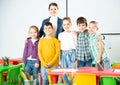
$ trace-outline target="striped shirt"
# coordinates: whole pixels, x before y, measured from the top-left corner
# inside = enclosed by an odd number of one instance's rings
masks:
[[[93,60],[96,60],[98,57],[99,48],[98,47],[98,37],[101,35],[96,33],[92,35],[90,35],[89,40],[90,52]],[[109,56],[106,50],[104,41],[102,41],[103,47],[103,49],[102,60],[106,58],[106,57],[110,57]]]
[[[78,32],[77,39],[77,51],[76,49],[77,54],[76,55],[78,56],[76,56],[78,60],[85,61],[87,61],[91,59],[89,48],[89,43],[88,39],[89,35],[88,30],[83,31],[85,32]]]

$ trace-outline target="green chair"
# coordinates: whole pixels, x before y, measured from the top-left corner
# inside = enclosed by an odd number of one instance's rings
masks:
[[[114,76],[101,76],[100,79],[100,85],[117,85],[116,80],[115,82]],[[116,77],[119,79],[120,79],[120,77]]]
[[[21,69],[22,65],[17,64],[19,65],[17,65],[14,67],[8,70],[7,81],[6,80],[6,85],[18,85],[19,82],[20,84],[19,80],[20,74],[20,67]]]

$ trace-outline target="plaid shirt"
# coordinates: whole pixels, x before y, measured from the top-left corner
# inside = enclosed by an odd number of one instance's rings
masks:
[[[82,61],[89,61],[87,60],[91,59],[89,48],[89,39],[88,41],[89,35],[88,30],[83,31],[85,32],[78,32],[77,39],[77,48],[76,53],[77,51],[77,57],[76,55],[77,59],[78,59]]]

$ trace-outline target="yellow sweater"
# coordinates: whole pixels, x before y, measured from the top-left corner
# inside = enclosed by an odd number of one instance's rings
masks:
[[[59,59],[60,49],[60,45],[59,41],[55,38],[41,38],[38,43],[38,55],[40,59],[41,63],[41,66],[46,66],[48,63],[52,66],[57,66],[59,63]]]

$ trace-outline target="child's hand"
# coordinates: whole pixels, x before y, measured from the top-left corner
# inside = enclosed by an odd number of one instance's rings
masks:
[[[100,63],[100,59],[97,59],[96,63]]]
[[[77,68],[77,64],[78,60],[75,60],[73,68]]]
[[[24,64],[26,63],[22,63],[22,66],[26,65]]]
[[[48,68],[52,67],[51,66],[48,62],[47,67]]]
[[[38,62],[37,64],[36,62],[34,66],[36,67],[34,68],[36,68],[40,67],[39,66]]]

